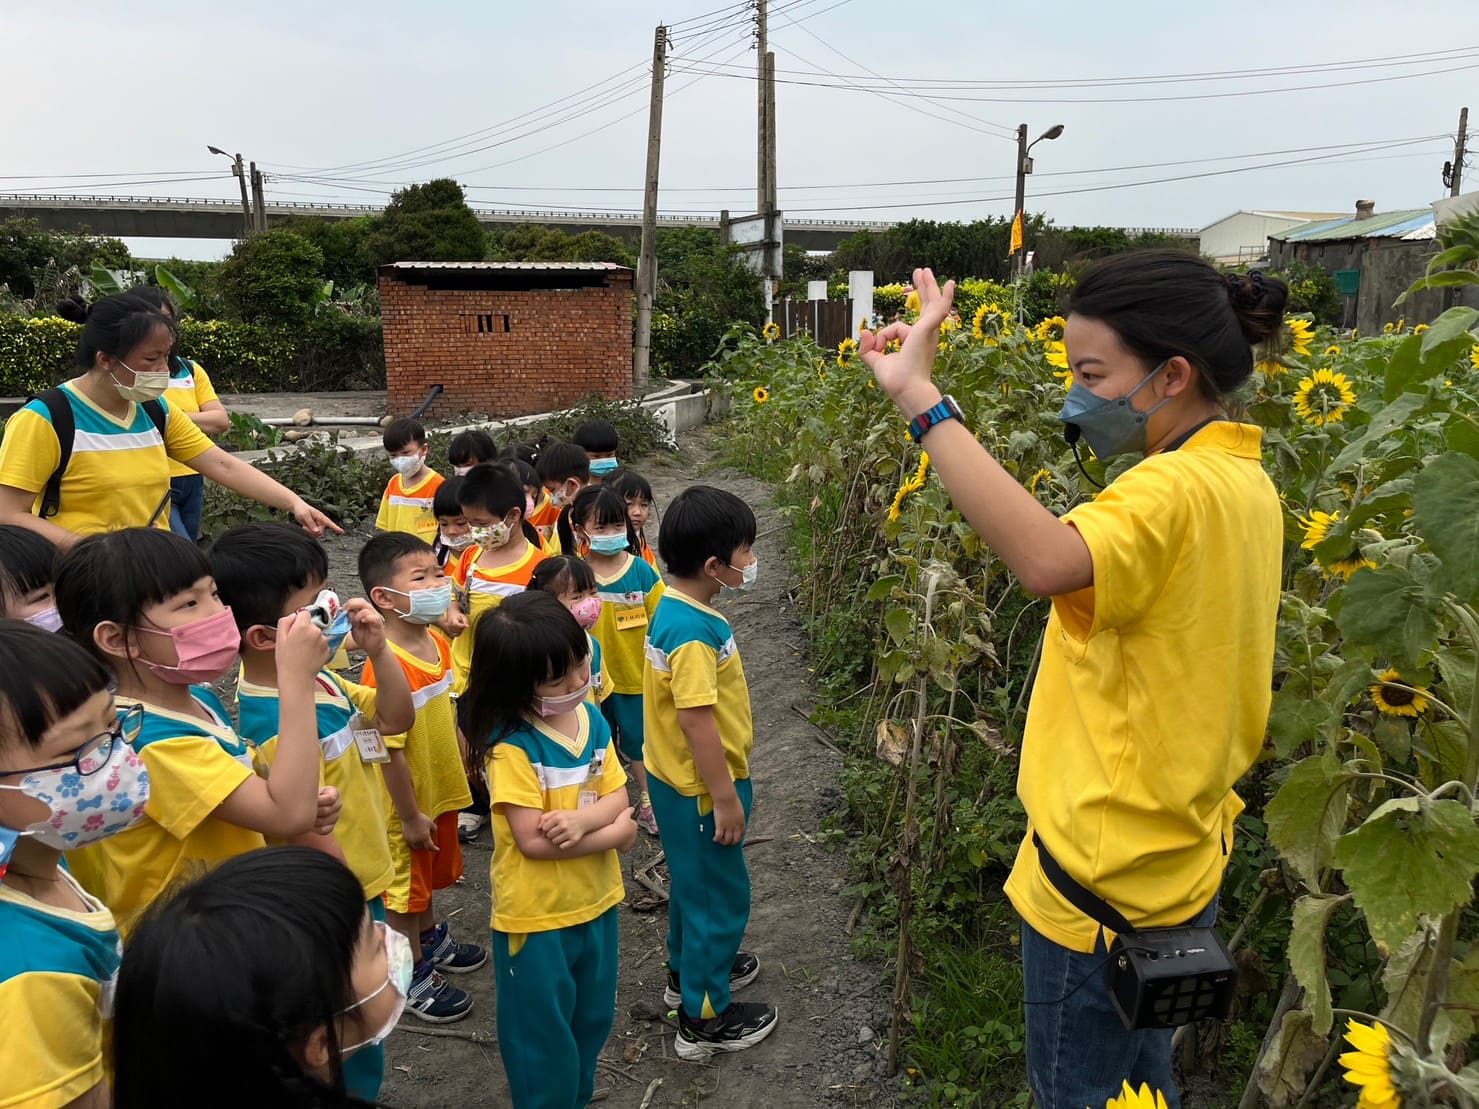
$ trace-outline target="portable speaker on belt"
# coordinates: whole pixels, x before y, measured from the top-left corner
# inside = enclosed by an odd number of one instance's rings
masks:
[[[1034,841],[1045,876],[1073,906],[1114,934],[1107,963],[1110,998],[1127,1030],[1173,1028],[1204,1019],[1225,1020],[1230,1015],[1238,973],[1228,948],[1214,928],[1189,926],[1136,929],[1122,914],[1067,875],[1034,832]]]

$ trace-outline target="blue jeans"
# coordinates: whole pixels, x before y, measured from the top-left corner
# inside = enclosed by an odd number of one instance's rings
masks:
[[[203,507],[203,491],[204,479],[200,474],[171,478],[171,502],[170,525],[173,532],[194,542],[199,539]]]
[[[1103,1106],[1109,1098],[1118,1096],[1125,1081],[1137,1090],[1142,1082],[1164,1093],[1168,1109],[1181,1109],[1172,1071],[1172,1030],[1126,1030],[1113,1005],[1108,987],[1107,950],[1101,930],[1093,955],[1058,946],[1024,921],[1021,927],[1028,1072],[1030,1086],[1038,1109],[1082,1109],[1086,1106]],[[1191,924],[1208,928],[1217,920],[1217,898]]]

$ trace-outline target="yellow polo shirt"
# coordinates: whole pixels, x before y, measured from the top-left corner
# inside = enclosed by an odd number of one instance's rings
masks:
[[[205,369],[192,360],[182,358],[177,360],[173,359],[169,382],[164,398],[171,406],[187,414],[200,412],[207,403],[217,402],[219,398]],[[170,467],[170,478],[196,476],[196,471],[172,459]]]
[[[1035,831],[1066,872],[1141,927],[1183,924],[1211,901],[1220,884],[1242,802],[1232,789],[1261,750],[1268,716],[1283,547],[1282,515],[1277,495],[1261,464],[1261,431],[1253,426],[1221,421],[1207,426],[1175,452],[1150,456],[1064,518],[1080,532],[1093,558],[1094,584],[1088,589],[1054,598],[1026,725],[1018,787],[1030,824],[1005,889],[1027,924],[1071,951],[1092,952],[1100,928],[1067,903],[1044,877],[1031,837]]]

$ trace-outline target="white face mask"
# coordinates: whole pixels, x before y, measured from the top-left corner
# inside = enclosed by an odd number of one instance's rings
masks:
[[[386,951],[387,981],[365,997],[342,1010],[341,1014],[349,1013],[368,1003],[389,987],[396,992],[397,999],[383,1026],[374,1034],[362,1041],[341,1047],[341,1055],[347,1055],[364,1047],[382,1043],[395,1028],[405,1007],[414,969],[414,958],[409,940],[397,930],[389,927],[383,922],[375,921],[375,926],[381,930]]]
[[[419,453],[411,456],[391,456],[389,460],[392,466],[402,478],[407,478],[413,475],[421,469],[424,463],[423,457]]]
[[[592,686],[592,681],[588,678],[582,687],[570,693],[550,698],[536,696],[534,704],[535,711],[540,717],[548,718],[575,710],[587,698]]]
[[[741,574],[741,583],[736,586],[730,586],[722,582],[719,584],[735,592],[746,592],[754,585],[758,577],[758,556],[752,562],[742,569],[737,568],[728,563],[725,565],[734,572]]]
[[[114,375],[110,374],[116,389],[123,399],[140,403],[157,399],[165,393],[169,385],[169,374],[167,370],[142,372],[136,372],[120,359],[118,363],[135,376],[132,385],[123,385]]]
[[[460,536],[452,537],[442,534],[441,539],[444,546],[449,550],[455,552],[460,552],[473,544],[474,538],[470,531]]]
[[[463,466],[454,466],[453,468],[455,476],[465,476],[474,467],[471,465],[465,465]]]

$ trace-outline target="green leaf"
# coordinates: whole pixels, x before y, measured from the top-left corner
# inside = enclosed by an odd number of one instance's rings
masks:
[[[182,312],[195,310],[199,304],[199,298],[193,289],[161,264],[155,266],[155,277],[158,285],[168,293]]]
[[[902,585],[903,578],[897,574],[878,578],[870,587],[866,595],[866,601],[871,602],[877,602],[889,598],[894,589]]]
[[[1276,1035],[1260,1059],[1254,1075],[1258,1087],[1272,1109],[1287,1109],[1303,1094],[1309,1077],[1325,1054],[1326,1038],[1314,1032],[1310,1014],[1302,1010],[1291,1010],[1284,1015]]]
[[[1333,1023],[1330,989],[1326,974],[1325,932],[1331,914],[1336,907],[1347,899],[1343,896],[1302,896],[1295,902],[1293,910],[1293,925],[1288,947],[1289,966],[1305,991],[1304,1008],[1311,1017],[1313,1031],[1319,1036],[1329,1036]]]
[[[1329,864],[1338,837],[1345,824],[1348,801],[1348,786],[1353,774],[1332,752],[1303,760],[1294,766],[1285,782],[1265,810],[1269,837],[1293,872],[1312,889],[1317,889],[1319,872]]]
[[[1393,948],[1382,971],[1382,987],[1387,996],[1387,1003],[1381,1014],[1382,1018],[1412,1034],[1416,1032],[1421,1014],[1426,981],[1431,963],[1431,938],[1426,927],[1403,940]]]
[[[1463,270],[1449,270],[1425,276],[1416,281],[1394,301],[1394,306],[1400,305],[1416,293],[1427,289],[1460,287],[1466,285],[1479,285],[1479,274]]]
[[[895,608],[888,611],[885,617],[885,628],[892,639],[901,646],[906,646],[910,641],[913,628],[913,616],[910,610],[902,608]]]
[[[1432,274],[1452,266],[1457,266],[1470,260],[1474,253],[1474,249],[1466,245],[1458,245],[1444,250],[1437,254],[1429,261],[1426,272]]]
[[[1416,476],[1414,491],[1414,523],[1443,565],[1444,580],[1457,595],[1469,602],[1479,599],[1479,460],[1465,454],[1449,453],[1436,457]]]
[[[89,278],[98,296],[110,295],[125,291],[126,287],[115,273],[95,261],[91,267]]]
[[[1453,1025],[1453,1040],[1463,1042],[1472,1037],[1479,1022],[1476,1018],[1479,1014],[1479,945],[1474,945],[1461,963],[1456,960],[1450,971],[1450,977],[1445,997],[1446,1013]]]
[[[1421,346],[1423,357],[1427,359],[1435,347],[1461,337],[1470,342],[1468,333],[1479,318],[1479,309],[1465,306],[1455,306],[1442,313],[1421,336]]]
[[[1335,708],[1323,700],[1310,698],[1298,693],[1282,690],[1274,693],[1267,731],[1280,758],[1286,758],[1296,749],[1306,743],[1315,743],[1327,735],[1338,719]]]
[[[1403,392],[1373,416],[1371,420],[1359,435],[1348,443],[1330,465],[1330,472],[1337,473],[1346,469],[1367,457],[1373,444],[1385,438],[1395,429],[1406,424],[1429,400],[1424,394]]]
[[[1381,653],[1400,669],[1418,667],[1423,654],[1434,647],[1437,637],[1437,623],[1428,608],[1423,589],[1411,573],[1405,570],[1389,566],[1380,570],[1360,569],[1343,588],[1336,621],[1346,638],[1347,646],[1362,647],[1372,654]]]
[[[1417,928],[1420,915],[1439,917],[1468,902],[1473,895],[1472,882],[1479,870],[1479,830],[1467,805],[1447,799],[1424,803],[1416,814],[1394,809],[1368,821],[1338,840],[1334,858],[1368,923],[1373,937],[1383,951],[1392,950]]]

